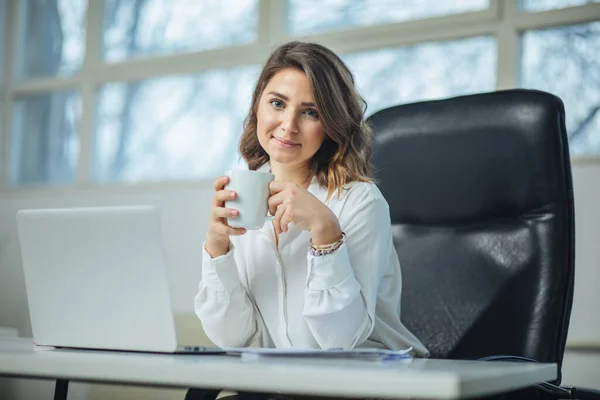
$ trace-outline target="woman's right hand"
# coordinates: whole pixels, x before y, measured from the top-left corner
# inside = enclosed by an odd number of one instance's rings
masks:
[[[247,231],[243,228],[233,228],[227,225],[226,218],[234,218],[239,215],[239,211],[234,209],[227,208],[223,207],[226,200],[232,200],[236,198],[237,193],[233,191],[224,189],[224,187],[229,181],[229,177],[223,176],[217,179],[214,183],[215,193],[212,204],[212,210],[207,232],[206,237],[206,250],[212,258],[224,255],[229,251],[229,236],[233,235],[236,236],[242,235]]]

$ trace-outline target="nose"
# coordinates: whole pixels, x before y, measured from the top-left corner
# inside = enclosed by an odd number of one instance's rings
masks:
[[[289,109],[282,115],[281,127],[284,132],[290,134],[294,134],[298,132],[298,123],[296,113]]]

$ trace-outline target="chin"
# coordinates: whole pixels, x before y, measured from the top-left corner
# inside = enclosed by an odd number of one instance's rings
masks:
[[[277,151],[273,151],[269,153],[269,158],[270,160],[279,164],[286,165],[291,165],[298,164],[303,162],[300,158],[291,154],[283,154]]]
[[[294,164],[298,162],[298,160],[294,157],[292,157],[275,153],[271,153],[269,157],[271,161],[277,162],[277,163],[286,165],[290,164]]]

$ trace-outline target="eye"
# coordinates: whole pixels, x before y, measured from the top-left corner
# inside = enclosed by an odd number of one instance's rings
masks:
[[[283,108],[284,106],[283,102],[277,99],[274,99],[269,102],[276,108]]]
[[[306,111],[305,109],[305,114],[309,116],[314,118],[318,118],[319,116],[318,112],[316,110],[312,109],[307,109]]]

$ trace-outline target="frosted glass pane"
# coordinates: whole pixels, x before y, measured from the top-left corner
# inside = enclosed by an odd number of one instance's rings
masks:
[[[250,106],[251,94],[259,72],[257,66],[213,71],[197,75],[165,77],[141,82],[107,84],[100,91],[94,152],[94,174],[96,180],[134,182],[139,181],[211,178],[223,173],[239,160],[237,146],[242,130],[243,121]]]
[[[436,0],[288,0],[288,19],[291,33],[299,35],[353,28],[358,27],[420,19],[483,10],[488,8],[489,0],[440,1]]]
[[[527,31],[521,38],[521,62],[520,87],[549,91],[562,99],[565,105],[567,130],[569,137],[571,155],[600,155],[600,56],[600,22],[540,30]]]
[[[411,46],[384,49],[343,56],[353,72],[362,94],[368,104],[367,112],[369,115],[383,108],[405,103],[494,90],[496,79],[496,40],[490,37],[477,37],[461,40],[425,43]]]
[[[17,58],[15,66],[15,73],[18,79],[24,79],[32,77],[47,77],[72,74],[78,71],[81,67],[85,51],[85,18],[87,7],[87,0],[53,0],[49,1],[31,0],[23,0],[18,2],[19,8],[19,30],[22,34],[17,37]]]
[[[592,3],[596,3],[600,2],[600,0],[520,0],[519,4],[519,8],[524,11],[533,12],[537,12],[564,8]]]
[[[253,42],[257,38],[258,0],[105,0],[104,55],[106,60],[113,62],[133,57],[210,49],[229,45]]]
[[[29,184],[60,183],[74,182],[79,154],[79,141],[78,130],[81,111],[80,95],[74,91],[62,91],[49,93],[32,95],[20,97],[15,100],[12,130],[11,173],[11,183],[19,185]]]

